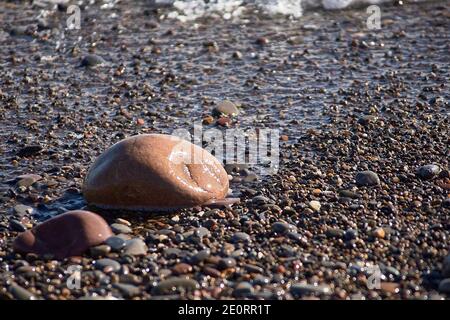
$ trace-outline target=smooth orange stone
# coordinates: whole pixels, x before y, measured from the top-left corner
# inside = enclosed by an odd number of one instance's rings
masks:
[[[91,247],[102,243],[113,234],[107,222],[101,217],[93,212],[80,210],[75,210],[64,213],[48,220],[31,229],[20,234],[13,242],[13,246],[16,251],[24,253],[47,254],[52,254],[58,259],[80,255]]]
[[[228,175],[219,161],[207,151],[186,141],[174,136],[158,134],[144,134],[125,139],[112,146],[97,159],[90,169],[84,182],[83,193],[88,203],[104,208],[115,209],[144,210],[167,210],[195,206],[222,199],[227,195],[229,186]]]

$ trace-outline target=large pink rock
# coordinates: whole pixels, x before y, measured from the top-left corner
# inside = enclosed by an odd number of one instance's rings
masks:
[[[65,212],[40,224],[32,229],[22,233],[15,239],[13,246],[16,251],[24,253],[49,254],[53,254],[58,260],[67,257],[80,255],[89,248],[100,244],[113,234],[107,222],[101,217],[93,212],[80,210]]]
[[[222,199],[227,195],[229,186],[228,175],[219,161],[207,151],[189,142],[174,136],[158,134],[145,134],[131,137],[118,142],[103,153],[95,162],[90,169],[84,182],[83,193],[88,203],[104,208],[115,209],[148,210],[167,210],[200,205]]]

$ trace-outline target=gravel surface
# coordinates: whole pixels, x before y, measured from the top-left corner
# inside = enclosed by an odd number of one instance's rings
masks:
[[[25,1],[0,3],[0,270],[0,299],[234,299],[447,299],[450,294],[449,232],[450,228],[449,119],[449,2],[383,7],[382,30],[368,31],[365,27],[366,12],[358,9],[307,14],[298,21],[250,15],[237,23],[210,18],[188,23],[158,19],[166,9],[152,9],[143,1],[131,6],[122,3],[110,8],[83,5],[81,30],[63,30],[67,17],[64,6],[42,8]],[[255,167],[226,166],[232,176],[231,189],[242,201],[230,207],[199,207],[168,213],[150,213],[100,210],[86,205],[80,191],[86,172],[97,156],[116,141],[140,133],[170,133],[177,128],[191,128],[195,120],[210,128],[274,128],[280,130],[280,169],[276,175],[259,176]],[[84,208],[102,215],[117,234],[82,255],[58,261],[49,255],[17,254],[11,247],[16,235],[64,211]],[[80,266],[81,278],[78,289],[71,266]]]

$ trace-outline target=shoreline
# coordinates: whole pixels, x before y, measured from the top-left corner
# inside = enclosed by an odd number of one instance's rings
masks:
[[[366,13],[356,10],[303,17],[300,25],[284,20],[258,20],[245,27],[213,21],[199,21],[196,28],[176,22],[159,21],[141,8],[118,5],[112,12],[120,14],[120,20],[92,11],[85,12],[80,31],[61,33],[65,12],[55,12],[46,19],[47,26],[32,23],[27,3],[7,3],[3,15],[0,79],[0,148],[2,155],[0,159],[0,299],[77,299],[96,296],[130,299],[178,298],[187,299],[430,299],[449,299],[450,288],[443,281],[449,277],[444,262],[449,253],[450,190],[448,146],[449,126],[449,46],[445,31],[449,29],[449,4],[444,2],[391,8],[382,14],[382,30],[373,33],[362,28]],[[147,247],[145,254],[135,256],[103,247],[66,260],[13,253],[11,242],[20,232],[66,210],[85,208],[80,189],[87,170],[99,153],[122,138],[143,133],[167,133],[176,127],[187,128],[211,115],[213,108],[226,98],[236,103],[242,112],[226,124],[231,128],[276,128],[288,139],[280,141],[280,171],[275,175],[247,179],[253,168],[237,173],[230,186],[242,200],[230,208],[196,208],[156,215],[92,209],[111,223],[127,225],[117,228],[124,238],[140,238]],[[68,266],[81,265],[81,288],[66,288]],[[106,64],[91,68],[79,67],[87,54],[99,56]],[[21,188],[11,181],[21,174],[32,174],[42,177]],[[369,171],[376,173],[378,180],[374,185],[362,186],[357,175]],[[436,164],[440,172],[425,180],[419,173],[422,166]],[[367,288],[374,266],[379,266],[380,288]],[[13,23],[13,17],[31,22],[28,29]],[[204,126],[224,131],[227,127],[213,122]]]

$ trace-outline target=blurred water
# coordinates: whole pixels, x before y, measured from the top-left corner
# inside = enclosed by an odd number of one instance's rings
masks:
[[[303,15],[304,11],[309,10],[321,9],[330,10],[344,9],[350,7],[358,7],[389,2],[394,2],[399,0],[151,0],[151,5],[162,7],[171,7],[174,9],[168,15],[169,18],[176,18],[180,20],[194,20],[198,18],[210,15],[220,16],[225,19],[230,19],[240,16],[244,11],[257,9],[266,14],[273,15],[286,15],[294,18],[298,18]],[[412,0],[411,2],[424,2],[428,0]]]
[[[267,15],[283,15],[294,18],[298,18],[302,16],[305,11],[324,10],[337,10],[352,7],[361,7],[376,4],[399,2],[425,2],[434,0],[409,0],[405,1],[397,0],[141,0],[140,3],[148,3],[150,7],[164,8],[168,9],[168,13],[164,14],[169,18],[177,19],[181,21],[191,21],[202,17],[211,16],[221,17],[225,20],[235,19],[245,12],[257,10]],[[124,0],[78,0],[76,4],[85,4],[102,3],[101,9],[113,9],[117,3],[128,3]],[[36,4],[47,4],[70,3],[69,0],[32,0]]]

